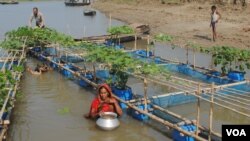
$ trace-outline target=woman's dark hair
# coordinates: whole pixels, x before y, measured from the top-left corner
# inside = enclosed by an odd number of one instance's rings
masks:
[[[101,89],[105,89],[108,93],[108,97],[111,97],[111,95],[108,89],[104,86],[100,87],[98,92],[99,92],[100,95]]]

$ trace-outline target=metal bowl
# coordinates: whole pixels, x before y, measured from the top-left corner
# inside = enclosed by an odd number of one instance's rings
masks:
[[[97,126],[104,130],[112,130],[118,127],[120,124],[119,120],[117,118],[117,114],[112,112],[106,112],[102,113],[96,122]]]

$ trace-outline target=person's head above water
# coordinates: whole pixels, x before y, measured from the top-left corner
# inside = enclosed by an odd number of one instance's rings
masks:
[[[109,84],[104,83],[104,84],[99,85],[98,90],[98,94],[101,100],[106,100],[104,99],[111,98],[112,97],[111,92],[112,94],[111,88],[107,85]]]

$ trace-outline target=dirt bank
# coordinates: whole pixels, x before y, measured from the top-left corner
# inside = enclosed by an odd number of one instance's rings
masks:
[[[210,8],[212,4],[211,2],[199,3],[195,2],[183,4],[162,4],[158,1],[141,0],[141,2],[132,2],[129,0],[125,3],[120,0],[97,0],[93,6],[101,11],[105,12],[107,14],[111,13],[112,17],[129,23],[142,23],[149,24],[151,28],[151,34],[166,33],[175,37],[173,43],[182,46],[191,41],[204,46],[208,47],[218,45],[226,45],[243,48],[250,48],[250,4],[247,8],[243,8],[239,5],[237,6],[227,5],[218,5],[218,9],[222,15],[222,19],[218,22],[218,28],[217,28],[219,37],[216,42],[212,42],[211,39],[212,35],[210,26]]]

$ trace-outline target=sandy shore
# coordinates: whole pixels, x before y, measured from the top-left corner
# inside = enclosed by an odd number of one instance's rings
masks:
[[[117,0],[99,0],[94,3],[93,7],[107,14],[107,15],[111,14],[113,18],[121,20],[128,23],[140,23],[149,24],[151,28],[151,34],[154,35],[160,33],[165,33],[174,36],[174,40],[173,43],[177,45],[183,46],[189,42],[193,42],[202,46],[207,47],[219,45],[225,45],[237,47],[242,48],[250,48],[250,5],[246,8],[243,9],[241,6],[228,6],[218,5],[218,11],[222,14],[222,18],[219,22],[217,28],[219,39],[215,42],[211,41],[212,34],[210,26],[210,8],[212,3],[208,2],[202,3],[197,3],[193,2],[191,3],[174,5],[166,4],[162,4],[158,1],[151,2],[148,0],[144,0],[143,2],[135,3],[127,3],[117,2]]]

